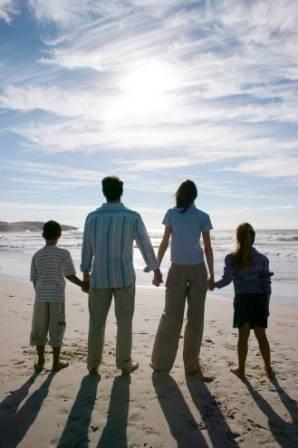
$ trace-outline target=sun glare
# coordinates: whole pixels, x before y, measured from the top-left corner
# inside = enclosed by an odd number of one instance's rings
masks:
[[[120,81],[120,89],[122,93],[116,98],[115,98],[107,115],[107,121],[119,121],[127,123],[133,120],[137,122],[145,120],[158,120],[160,116],[165,114],[173,106],[174,96],[174,89],[178,87],[178,77],[175,72],[174,68],[165,63],[159,62],[148,62],[137,65],[125,73]]]

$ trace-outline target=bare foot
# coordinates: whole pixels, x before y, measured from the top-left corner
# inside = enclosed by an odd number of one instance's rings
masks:
[[[45,362],[44,358],[43,360],[39,360],[38,362],[34,364],[34,368],[36,372],[41,372],[44,366]]]
[[[241,380],[245,379],[245,375],[244,371],[243,371],[238,368],[232,368],[234,369],[230,369],[230,371],[241,379],[243,379]]]
[[[269,379],[273,379],[275,376],[275,374],[272,368],[271,367],[269,368],[265,368],[265,372],[267,376]]]
[[[64,362],[60,362],[56,364],[53,364],[52,371],[57,372],[67,367],[68,367],[69,363]]]
[[[135,362],[131,362],[130,366],[126,368],[122,369],[122,374],[124,375],[132,373],[133,371],[138,369],[139,365],[139,363]]]

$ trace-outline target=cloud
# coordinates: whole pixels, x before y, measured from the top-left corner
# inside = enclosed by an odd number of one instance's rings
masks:
[[[0,0],[0,21],[1,19],[9,23],[13,18],[13,17],[19,13],[18,2],[17,0]]]
[[[254,174],[266,177],[272,177],[276,178],[283,177],[298,177],[298,157],[289,156],[279,157],[276,156],[272,157],[255,159],[251,161],[247,161],[234,167],[229,168],[225,168],[230,171],[236,171],[242,173],[250,174]],[[298,142],[297,147],[298,149]]]

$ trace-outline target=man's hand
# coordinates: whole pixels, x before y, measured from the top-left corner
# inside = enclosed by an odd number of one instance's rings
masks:
[[[213,291],[215,287],[215,283],[213,278],[210,277],[207,282],[207,284],[208,290]]]
[[[83,276],[83,284],[81,288],[83,292],[88,293],[89,293],[90,283],[90,277],[89,273],[84,273]]]
[[[152,284],[156,286],[157,287],[159,287],[162,282],[163,284],[162,274],[160,270],[161,269],[156,269],[154,272],[154,276],[152,282]]]

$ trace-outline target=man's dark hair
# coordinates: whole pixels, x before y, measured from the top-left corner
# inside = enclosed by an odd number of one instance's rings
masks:
[[[107,201],[111,201],[118,200],[120,199],[123,193],[123,183],[118,177],[112,176],[108,176],[110,177],[105,177],[102,181],[102,189],[103,193],[107,200]]]
[[[61,226],[58,222],[51,220],[47,222],[46,222],[43,227],[43,231],[42,235],[45,240],[53,240],[60,237],[62,232],[62,230]]]

